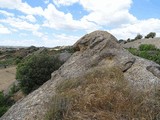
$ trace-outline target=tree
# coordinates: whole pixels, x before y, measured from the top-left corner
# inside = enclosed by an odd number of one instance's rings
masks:
[[[121,39],[117,42],[121,43],[125,43],[125,40]]]
[[[156,33],[155,32],[151,32],[144,37],[146,38],[152,38],[156,37]]]
[[[39,54],[37,55],[33,55],[26,59],[18,65],[16,74],[16,78],[19,82],[20,88],[25,94],[27,94],[38,88],[40,86],[45,82],[51,78],[51,73],[59,68],[62,64],[63,63],[59,61],[58,58],[48,56],[48,55],[43,54]]]
[[[135,40],[140,39],[144,38],[143,37],[141,34],[137,34],[137,37],[136,35]]]
[[[131,42],[131,39],[129,38],[128,37],[127,42]]]

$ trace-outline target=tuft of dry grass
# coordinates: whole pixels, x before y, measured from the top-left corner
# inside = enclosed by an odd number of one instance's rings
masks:
[[[158,120],[160,116],[160,101],[158,92],[155,97],[151,98],[148,94],[140,92],[136,93],[133,92],[134,89],[129,86],[127,82],[124,78],[123,73],[119,68],[108,68],[102,67],[104,68],[96,68],[93,70],[86,73],[86,75],[80,78],[66,80],[57,85],[56,91],[57,93],[53,98],[53,102],[48,113],[47,112],[46,119],[49,120],[135,120],[133,119],[142,120]]]

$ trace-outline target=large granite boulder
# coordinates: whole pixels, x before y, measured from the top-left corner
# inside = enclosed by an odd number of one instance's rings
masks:
[[[129,83],[133,85],[137,91],[152,90],[158,84],[160,80],[159,71],[160,66],[153,62],[134,56],[126,50],[120,45],[118,44],[117,40],[114,36],[107,32],[103,31],[95,31],[80,38],[73,46],[76,51],[60,68],[60,69],[52,73],[52,78],[39,88],[27,96],[23,99],[19,101],[9,109],[7,113],[0,120],[43,120],[47,110],[52,98],[55,94],[55,87],[57,83],[64,80],[77,77],[82,76],[88,71],[96,67],[111,67],[113,66],[118,67],[122,70],[124,74],[124,78],[129,81]]]

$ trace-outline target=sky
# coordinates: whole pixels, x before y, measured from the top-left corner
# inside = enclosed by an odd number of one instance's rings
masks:
[[[30,45],[38,46],[53,47],[57,46],[72,45],[80,38],[84,35],[91,32],[95,30],[103,30],[107,31],[112,34],[118,39],[122,39],[133,38],[138,34],[142,34],[144,36],[150,32],[156,32],[157,37],[160,37],[160,0],[0,0],[0,46],[32,46]]]

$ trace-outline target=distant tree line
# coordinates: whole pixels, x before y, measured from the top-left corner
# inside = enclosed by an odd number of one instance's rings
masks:
[[[156,37],[156,33],[155,32],[151,32],[144,37],[146,38],[155,38]]]
[[[125,40],[121,39],[120,38],[119,43],[122,43],[122,41],[125,45],[125,43],[134,41],[140,39],[144,38],[143,37],[142,35],[138,33],[134,39],[127,38],[129,39]],[[155,32],[151,32],[149,33],[145,36],[144,37],[145,39],[154,38],[156,37],[156,33]]]

